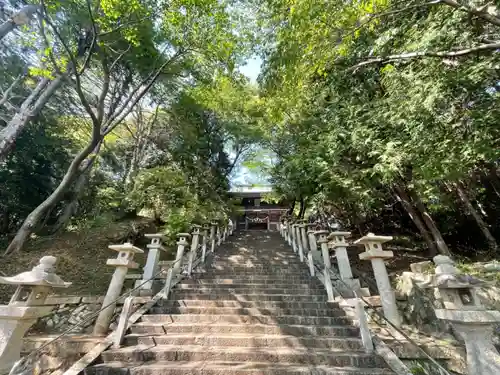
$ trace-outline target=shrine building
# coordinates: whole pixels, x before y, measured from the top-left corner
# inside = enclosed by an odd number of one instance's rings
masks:
[[[289,203],[284,201],[276,202],[266,202],[266,195],[272,192],[272,186],[266,186],[238,185],[231,188],[229,194],[234,201],[236,201],[237,213],[233,220],[237,229],[242,230],[262,229],[275,231],[279,230],[280,217],[285,214],[289,209]]]

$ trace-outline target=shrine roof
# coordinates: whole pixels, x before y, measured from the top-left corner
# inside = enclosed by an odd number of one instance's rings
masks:
[[[259,197],[265,194],[269,193],[273,191],[272,186],[265,185],[263,186],[241,185],[237,185],[239,186],[234,186],[229,190],[229,194],[235,196],[255,197]]]

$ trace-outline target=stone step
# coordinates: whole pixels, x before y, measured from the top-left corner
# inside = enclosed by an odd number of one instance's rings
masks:
[[[308,336],[299,337],[282,335],[254,335],[248,334],[206,335],[178,334],[180,335],[136,335],[132,334],[125,337],[125,342],[127,346],[138,345],[150,346],[165,345],[195,345],[215,347],[217,346],[230,347],[273,348],[312,348],[327,349],[331,348],[347,350],[360,350],[363,348],[361,339],[357,338],[335,338]]]
[[[85,369],[85,375],[201,375],[394,375],[394,373],[388,369],[382,368],[363,368],[347,366],[341,367],[318,365],[279,363],[233,362],[207,361],[193,361],[185,362],[178,361],[174,362],[136,363],[111,362],[92,366]]]
[[[289,269],[290,270],[303,270],[306,264],[297,259],[296,261],[283,261],[277,262],[269,261],[265,261],[261,263],[248,262],[245,264],[239,264],[216,261],[212,264],[212,268],[216,270],[224,270],[228,269],[235,270],[254,270],[252,269],[268,270],[272,271]]]
[[[245,282],[249,282],[254,281],[261,283],[262,282],[272,282],[276,281],[280,283],[303,283],[314,282],[317,280],[311,277],[309,273],[305,274],[281,275],[283,274],[263,274],[259,275],[247,274],[237,274],[233,273],[227,274],[217,274],[205,272],[202,276],[202,280],[245,280]]]
[[[254,287],[259,287],[271,285],[275,286],[277,288],[282,288],[290,286],[302,288],[311,287],[317,287],[323,284],[316,282],[312,279],[301,282],[298,279],[299,282],[292,283],[285,279],[270,280],[269,282],[265,281],[258,282],[258,280],[249,280],[244,282],[242,281],[238,282],[237,280],[233,279],[220,279],[216,280],[203,278],[204,274],[201,279],[187,279],[182,281],[182,285],[195,285],[220,286],[233,286],[238,287],[244,285],[250,288]]]
[[[133,325],[130,329],[131,333],[140,335],[147,334],[177,334],[181,333],[200,334],[232,334],[281,335],[308,336],[311,335],[317,336],[338,337],[360,337],[359,328],[348,325],[330,325],[326,326],[314,325],[262,324],[239,324],[215,323],[207,324],[179,323],[170,323],[166,324],[160,323],[140,322]]]
[[[326,293],[325,289],[316,288],[318,289],[311,288],[304,290],[297,289],[290,286],[284,289],[282,288],[272,288],[271,286],[256,288],[246,288],[220,287],[217,285],[213,287],[202,285],[187,285],[183,287],[177,287],[176,285],[175,291],[190,291],[201,294],[204,293],[216,293],[247,294],[256,294],[279,295],[325,295]]]
[[[347,352],[340,349],[316,349],[312,351],[308,349],[288,348],[263,348],[229,347],[210,347],[191,345],[180,346],[174,345],[161,345],[152,347],[148,346],[139,345],[104,351],[101,356],[104,362],[135,362],[158,361],[234,361],[241,362],[245,361],[283,363],[281,362],[315,365],[364,367],[385,367],[385,362],[378,356],[360,351],[351,351]]]
[[[322,295],[297,294],[293,295],[283,294],[245,294],[217,291],[213,293],[196,291],[174,290],[169,298],[180,300],[182,299],[201,300],[226,300],[249,301],[269,301],[292,302],[326,302],[327,300],[326,292]]]
[[[340,308],[337,302],[291,302],[269,301],[259,301],[249,302],[233,300],[191,300],[187,299],[185,300],[160,300],[156,306],[161,307],[194,307],[198,306],[213,307],[251,308],[274,308],[295,309],[293,308],[302,309],[327,309]]]
[[[286,315],[279,316],[259,315],[221,315],[199,314],[148,314],[141,317],[143,322],[151,322],[167,324],[172,323],[213,323],[254,324],[283,324],[316,325],[329,325],[350,324],[350,319],[345,316],[329,317]]]
[[[254,316],[261,315],[271,316],[294,315],[308,317],[332,317],[345,316],[346,314],[344,310],[340,308],[322,309],[301,309],[271,308],[244,308],[222,307],[215,307],[197,306],[195,307],[153,307],[149,312],[153,314],[190,314],[197,315],[201,314],[216,315],[250,315]]]
[[[251,275],[264,276],[268,275],[275,276],[285,276],[283,275],[298,277],[304,277],[309,275],[309,271],[306,265],[298,269],[282,268],[271,268],[267,269],[257,268],[233,268],[215,269],[212,267],[207,269],[206,275],[244,275],[242,276]]]
[[[273,283],[263,283],[259,284],[253,283],[236,283],[230,284],[206,283],[198,283],[192,282],[195,280],[191,280],[188,282],[183,282],[176,285],[177,290],[178,289],[209,288],[217,288],[222,290],[231,289],[265,289],[267,288],[280,289],[309,290],[313,290],[320,289],[320,285],[316,284],[311,285],[303,283],[304,284],[291,284],[285,283],[281,284]]]

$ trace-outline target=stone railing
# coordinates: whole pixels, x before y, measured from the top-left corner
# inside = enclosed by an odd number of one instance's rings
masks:
[[[47,256],[42,258],[39,265],[32,270],[12,277],[0,277],[0,283],[18,286],[8,305],[0,306],[0,373],[9,373],[14,375],[36,371],[47,371],[39,366],[45,349],[67,340],[72,333],[90,333],[89,329],[93,326],[91,338],[102,337],[96,340],[97,345],[74,363],[66,364],[63,375],[76,375],[110,345],[114,344],[119,346],[124,332],[159,300],[168,298],[169,292],[185,275],[189,276],[204,264],[209,255],[215,251],[233,231],[232,225],[213,222],[202,226],[194,225],[191,233],[179,233],[175,260],[170,262],[160,262],[161,253],[166,251],[162,244],[164,238],[162,234],[147,234],[146,237],[152,241],[147,246],[149,251],[141,276],[134,275],[135,284],[132,289],[123,294],[122,290],[129,270],[138,269],[139,265],[134,260],[134,255],[145,251],[129,243],[108,246],[117,253],[117,257],[108,259],[107,264],[115,269],[105,296],[101,297],[57,296],[48,296],[56,289],[68,287],[71,283],[63,281],[55,272],[56,257]],[[51,326],[58,326],[60,333],[56,338],[46,341],[20,360],[24,334],[34,325]],[[115,331],[108,335],[110,328]]]
[[[354,277],[347,252],[349,232],[329,232],[325,230],[313,230],[311,224],[286,218],[280,228],[280,233],[302,261],[307,262],[312,277],[317,277],[325,287],[329,301],[335,301],[345,308],[358,324],[364,346],[367,351],[375,350],[385,358],[390,367],[397,373],[409,374],[410,370],[391,352],[381,339],[369,325],[365,309],[371,309],[374,315],[378,316],[378,321],[385,323],[384,331],[389,332],[393,339],[400,342],[404,341],[414,346],[416,352],[422,356],[437,374],[450,374],[445,368],[424,350],[401,329],[402,321],[396,302],[396,296],[389,279],[384,260],[393,257],[393,252],[383,250],[383,244],[393,237],[369,234],[353,242],[353,244],[365,246],[365,252],[359,254],[359,259],[370,261],[372,266],[380,301],[382,312],[373,306],[368,288],[362,288],[360,280]],[[462,337],[466,343],[469,372],[484,375],[500,374],[498,354],[492,351],[493,346],[487,334],[491,334],[492,323],[500,320],[497,312],[486,311],[480,306],[477,298],[462,297],[462,301],[469,301],[467,306],[463,303],[435,311],[438,318],[453,322],[461,327]],[[455,287],[454,298],[460,298],[460,293],[473,296],[473,291],[479,284],[440,284],[435,282],[428,285],[440,293],[450,293],[442,289]],[[330,251],[334,252],[338,269],[332,267]],[[437,256],[434,260],[436,264],[442,263],[444,258]],[[470,332],[480,332],[473,338]],[[454,273],[448,268],[448,277]],[[478,330],[469,328],[477,326],[482,328]]]

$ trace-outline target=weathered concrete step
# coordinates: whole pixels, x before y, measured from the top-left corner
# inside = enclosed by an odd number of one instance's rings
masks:
[[[294,266],[285,266],[263,267],[231,267],[229,266],[225,267],[213,265],[207,270],[207,273],[234,273],[251,274],[256,273],[266,275],[277,275],[288,274],[300,276],[307,274],[308,270],[307,264],[303,263],[305,264]]]
[[[195,300],[226,300],[249,301],[270,301],[293,302],[326,302],[327,300],[326,291],[324,295],[314,295],[304,294],[300,295],[298,294],[294,295],[280,294],[245,294],[217,291],[213,293],[208,292],[202,293],[198,291],[174,290],[170,297],[174,300],[188,299]]]
[[[278,348],[256,348],[192,346],[162,345],[153,347],[139,345],[106,351],[102,353],[103,362],[115,362],[176,361],[235,361],[242,362],[246,361],[282,363],[283,362],[316,365],[367,367],[385,367],[385,362],[378,356],[361,352],[331,349],[316,349],[312,352],[308,349]]]
[[[270,285],[266,287],[252,288],[247,288],[243,287],[239,288],[227,287],[220,287],[217,285],[212,287],[203,285],[186,285],[183,287],[175,287],[175,291],[192,291],[198,293],[211,293],[209,294],[220,292],[226,293],[247,294],[266,294],[271,295],[275,294],[288,295],[322,295],[326,294],[325,288],[318,288],[298,289],[291,286],[283,289],[275,288]]]
[[[223,283],[230,282],[228,281],[240,283],[241,281],[244,283],[267,283],[271,282],[284,283],[303,283],[316,282],[316,279],[312,278],[309,274],[305,275],[256,275],[229,274],[225,275],[221,274],[212,274],[204,273],[202,276],[202,280],[212,281],[213,280],[217,282],[222,281]]]
[[[149,311],[153,314],[207,314],[211,315],[215,314],[222,315],[250,315],[254,316],[259,315],[274,316],[291,315],[317,317],[332,317],[345,316],[346,314],[344,310],[340,308],[320,309],[297,309],[275,308],[244,308],[222,307],[212,307],[198,306],[196,307],[154,307]]]
[[[249,324],[288,324],[311,325],[329,325],[350,324],[350,320],[346,316],[332,317],[305,316],[287,315],[278,316],[260,315],[220,315],[198,314],[148,314],[141,317],[143,322],[155,322],[164,324],[181,322],[184,323],[227,323],[240,324],[244,323]]]
[[[303,270],[306,265],[298,260],[296,261],[279,261],[281,262],[270,261],[262,263],[257,264],[253,262],[249,262],[246,264],[232,264],[228,263],[216,262],[212,264],[212,268],[216,270],[225,270],[229,269],[234,270],[254,270],[254,269],[275,271],[288,269],[289,270]]]
[[[127,346],[138,345],[152,346],[161,345],[196,345],[216,347],[216,346],[233,347],[270,348],[311,348],[328,349],[330,348],[348,350],[360,350],[363,348],[361,339],[355,338],[332,338],[308,336],[299,337],[282,335],[251,335],[247,334],[209,335],[194,335],[190,334],[172,335],[136,335],[132,334],[125,337],[125,341]]]
[[[237,283],[230,279],[231,282],[219,282],[210,280],[202,279],[191,279],[182,282],[176,286],[182,289],[183,288],[191,288],[194,286],[200,286],[218,288],[263,288],[270,287],[282,289],[290,288],[297,289],[317,289],[322,284],[310,283],[284,283],[271,282],[267,283],[263,282],[259,283]]]
[[[359,328],[348,325],[330,325],[326,326],[314,325],[263,324],[241,324],[213,323],[209,324],[177,323],[164,324],[162,323],[140,322],[133,325],[130,330],[133,334],[177,334],[181,333],[198,334],[244,334],[309,336],[346,337],[360,337]]]
[[[160,374],[165,375],[395,375],[390,369],[378,368],[340,367],[318,365],[306,365],[282,363],[232,362],[206,361],[195,361],[183,362],[179,361],[177,362],[133,363],[113,362],[92,366],[85,369],[85,375],[156,375]]]
[[[232,300],[191,300],[188,299],[184,300],[160,300],[157,304],[158,307],[193,307],[197,306],[214,307],[250,308],[276,308],[295,309],[293,308],[302,309],[330,309],[339,307],[338,303],[334,302],[291,302],[269,301],[249,301],[251,302]]]

